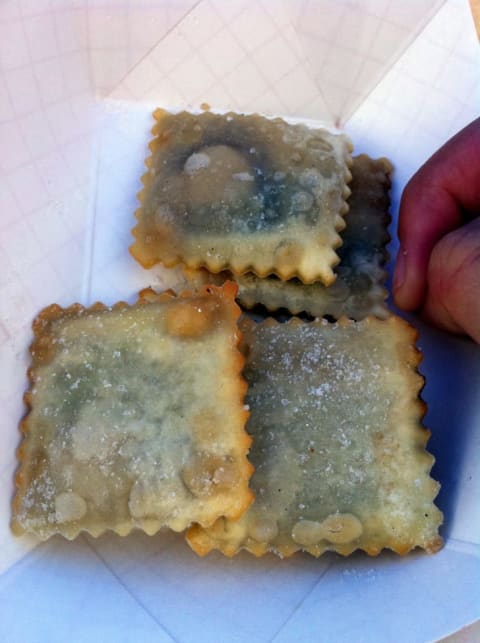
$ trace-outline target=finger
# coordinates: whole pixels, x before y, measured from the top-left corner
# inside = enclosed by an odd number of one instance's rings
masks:
[[[468,334],[480,344],[480,219],[477,219],[448,234],[438,242],[431,254],[428,270],[428,288],[422,315],[429,322],[451,332]]]
[[[427,270],[432,249],[443,236],[461,225],[465,213],[475,216],[480,213],[480,119],[477,119],[439,149],[412,178],[405,188],[400,205],[398,232],[400,247],[396,263],[393,288],[395,301],[398,306],[407,310],[413,310],[420,307],[425,296],[427,283]]]

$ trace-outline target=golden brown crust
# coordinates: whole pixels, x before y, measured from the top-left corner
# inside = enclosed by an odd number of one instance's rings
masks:
[[[207,530],[195,525],[186,532],[189,545],[201,556],[216,548],[229,557],[243,548],[258,556],[270,551],[286,558],[301,549],[317,557],[329,549],[346,556],[359,548],[374,557],[385,547],[403,555],[417,546],[434,553],[443,545],[438,532],[443,517],[433,502],[440,486],[428,476],[434,460],[424,449],[430,433],[420,425],[426,406],[417,398],[424,382],[417,369],[421,356],[415,345],[416,331],[400,318],[393,316],[384,321],[370,317],[357,323],[342,317],[335,325],[320,321],[305,324],[296,319],[284,325],[270,319],[262,324],[242,323],[248,357],[244,373],[250,386],[247,398],[252,413],[247,428],[253,437],[251,458],[256,470],[251,482],[257,500],[238,521],[220,520]]]
[[[182,262],[191,268],[205,267],[214,274],[228,268],[236,276],[251,271],[261,277],[274,273],[284,280],[296,276],[306,283],[319,280],[331,285],[335,277],[332,268],[339,261],[335,249],[342,243],[338,232],[345,226],[343,218],[348,209],[347,204],[351,144],[345,137],[333,135],[324,130],[309,130],[304,126],[287,124],[280,119],[271,120],[259,116],[215,115],[208,112],[197,115],[184,113],[173,115],[158,109],[154,114],[156,123],[152,131],[154,138],[150,145],[151,156],[146,160],[147,172],[142,178],[143,188],[139,194],[140,206],[136,213],[138,222],[133,231],[135,241],[130,250],[135,259],[147,268],[161,261],[167,268]]]
[[[110,308],[98,303],[87,309],[77,303],[65,309],[55,305],[44,309],[33,322],[32,364],[28,372],[31,387],[24,396],[28,411],[20,426],[24,438],[17,452],[19,466],[15,478],[17,490],[13,503],[12,529],[16,533],[31,532],[43,539],[57,532],[72,539],[82,530],[96,536],[109,529],[123,536],[138,527],[151,535],[164,526],[180,531],[198,518],[207,526],[224,514],[236,520],[254,499],[247,484],[254,468],[246,457],[252,440],[244,428],[249,413],[243,402],[247,384],[240,374],[245,361],[237,346],[241,338],[237,325],[240,310],[234,301],[236,286],[230,282],[223,287],[207,286],[194,294],[185,292],[178,296],[145,289],[134,306],[121,302]],[[180,324],[170,312],[179,308],[188,313]]]

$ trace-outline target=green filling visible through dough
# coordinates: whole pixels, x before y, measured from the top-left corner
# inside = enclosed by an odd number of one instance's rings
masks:
[[[317,192],[322,182],[331,178],[335,170],[336,162],[331,144],[320,137],[307,138],[303,151],[287,143],[284,125],[258,117],[234,117],[222,119],[210,114],[198,116],[184,114],[182,118],[168,118],[165,125],[169,138],[176,142],[155,166],[154,180],[148,201],[148,209],[162,221],[173,221],[184,229],[203,233],[252,232],[277,228],[290,217],[300,217],[309,225],[314,224],[323,213],[316,202]]]

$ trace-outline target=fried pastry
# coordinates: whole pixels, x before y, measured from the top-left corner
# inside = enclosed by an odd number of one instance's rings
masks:
[[[21,426],[24,436],[18,454],[20,464],[16,476],[17,491],[13,504],[13,530],[17,533],[30,532],[44,540],[56,532],[73,539],[81,530],[97,536],[108,529],[124,536],[136,527],[151,535],[164,526],[180,532],[194,521],[207,526],[222,515],[237,519],[253,499],[247,483],[253,469],[246,456],[251,440],[244,430],[247,414],[243,400],[247,384],[240,375],[244,360],[238,348],[236,287],[231,282],[220,288],[206,287],[194,294],[158,294],[145,290],[134,307],[121,302],[110,309],[99,303],[87,309],[77,304],[65,309],[53,305],[41,312],[34,323],[34,340],[31,348],[30,389],[25,398],[30,409]]]
[[[208,530],[195,525],[187,531],[188,543],[202,556],[215,548],[230,556],[243,548],[258,556],[270,551],[284,557],[302,549],[317,557],[328,549],[346,556],[358,548],[376,556],[384,547],[403,555],[416,546],[434,553],[443,543],[437,532],[443,517],[433,502],[440,486],[428,475],[434,459],[424,450],[429,434],[421,425],[425,404],[417,397],[424,381],[417,371],[420,356],[414,345],[416,333],[407,323],[392,315],[383,321],[370,317],[360,322],[343,319],[333,325],[323,320],[306,324],[295,319],[283,325],[270,320],[260,324],[246,321],[244,340],[248,356],[244,373],[249,385],[247,397],[251,413],[247,428],[253,439],[250,457],[256,469],[250,483],[257,499],[238,521],[220,519]]]
[[[144,188],[139,196],[140,202],[131,253],[145,268],[160,262],[169,267],[182,262],[190,268],[204,267],[214,274],[226,269],[237,275],[250,271],[261,277],[274,273],[283,280],[295,277],[306,283],[319,280],[328,285],[336,279],[332,268],[339,261],[335,250],[341,243],[339,232],[345,225],[343,217],[348,208],[345,200],[349,194],[351,142],[342,134],[335,135],[323,129],[310,129],[303,125],[291,125],[278,118],[273,120],[256,115],[168,113],[159,109],[155,113],[154,139],[150,144],[151,156],[145,161],[148,169],[143,178]]]
[[[353,158],[350,207],[346,220],[346,227],[342,233],[343,244],[337,251],[341,262],[334,268],[338,278],[329,288],[320,282],[305,285],[298,279],[283,281],[272,275],[262,279],[251,273],[235,276],[228,272],[213,276],[205,270],[184,270],[188,284],[221,283],[226,279],[233,279],[239,286],[237,299],[242,306],[249,309],[261,304],[271,311],[286,309],[293,314],[304,312],[316,317],[328,316],[338,319],[343,316],[358,320],[371,315],[384,319],[389,314],[385,302],[387,291],[384,285],[386,274],[384,266],[387,260],[386,245],[388,241],[390,175],[392,170],[390,162],[384,158],[375,160],[364,154]]]

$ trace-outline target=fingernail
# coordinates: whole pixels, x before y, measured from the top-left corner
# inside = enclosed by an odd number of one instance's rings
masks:
[[[397,256],[394,274],[393,285],[394,290],[397,291],[401,289],[405,281],[406,275],[406,258],[407,252],[400,246]]]

